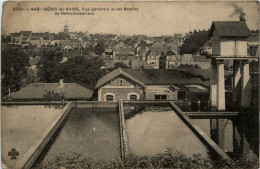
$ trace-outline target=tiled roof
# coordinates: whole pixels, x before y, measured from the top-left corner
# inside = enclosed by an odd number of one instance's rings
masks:
[[[19,33],[12,33],[11,36],[14,37],[20,37],[21,34]]]
[[[33,31],[21,31],[20,33],[24,36],[30,36],[32,32]]]
[[[190,72],[180,71],[181,70],[167,69],[144,69],[140,70],[136,69],[125,69],[119,68],[115,70],[102,77],[98,82],[96,86],[96,88],[98,88],[104,85],[108,82],[112,80],[121,75],[125,76],[130,79],[143,86],[148,85],[161,85],[180,84],[202,84],[207,86],[209,85],[209,81],[202,81],[206,79],[206,78],[203,79],[197,76]]]
[[[160,85],[179,84],[204,84],[204,83],[200,78],[189,72],[181,71],[173,69],[144,69],[141,71],[137,69],[124,69],[124,71],[131,75],[142,82],[147,85]]]
[[[118,44],[117,43],[116,41],[112,41],[112,42],[108,44],[108,48],[115,48],[113,47]]]
[[[61,48],[63,48],[68,45],[71,47],[73,47],[72,43],[68,40],[61,42]]]
[[[32,33],[32,37],[48,37],[49,35],[47,32],[45,33]]]
[[[107,74],[98,80],[97,84],[96,85],[96,89],[102,86],[111,80],[121,75],[122,75],[132,80],[142,86],[145,86],[145,84],[141,81],[137,79],[133,76],[132,76],[125,71],[123,71],[123,69],[119,67],[120,68],[116,69],[113,71]]]
[[[246,24],[246,22],[240,21],[214,21],[211,26],[208,37],[212,37],[213,36],[213,32],[215,28],[219,36],[250,36],[250,31]]]
[[[188,72],[193,74],[197,77],[199,77],[203,80],[209,80],[211,76],[211,68],[207,69],[189,68],[191,69],[177,69],[180,71]]]
[[[89,89],[77,84],[78,83],[64,83],[63,89],[59,87],[59,83],[30,83],[29,85],[23,88],[17,92],[11,93],[11,97],[14,99],[43,99],[45,94],[49,91],[54,91],[55,93],[59,93],[63,92],[65,97],[65,99],[88,99],[92,97],[93,92],[94,91]]]

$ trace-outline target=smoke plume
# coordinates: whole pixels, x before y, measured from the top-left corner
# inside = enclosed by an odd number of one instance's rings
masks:
[[[234,10],[235,11],[228,16],[231,17],[235,15],[239,15],[239,20],[242,21],[246,21],[245,17],[245,13],[242,8],[243,7],[238,6],[237,4],[233,3]]]

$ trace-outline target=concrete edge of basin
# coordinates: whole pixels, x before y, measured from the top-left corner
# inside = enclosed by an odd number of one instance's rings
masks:
[[[29,101],[31,102],[1,102],[1,105],[5,105],[6,106],[11,105],[9,106],[16,105],[62,105],[64,103],[68,103],[68,101],[63,101],[65,102],[61,101],[43,101],[39,102],[35,101],[35,102],[33,101]]]
[[[232,159],[214,142],[210,137],[206,135],[204,131],[203,131],[190,120],[188,116],[171,101],[169,101],[170,106],[172,107],[181,118],[184,122],[194,133],[202,142],[207,144],[207,146],[211,148],[213,150],[229,164],[233,163],[232,162]]]
[[[5,165],[3,161],[1,161],[1,165],[2,169],[8,169],[6,165]]]
[[[78,108],[85,108],[100,109],[98,108],[103,109],[101,108],[110,109],[116,109],[118,105],[118,102],[112,102],[102,101],[104,102],[98,101],[75,101],[74,104],[75,102],[75,107]]]
[[[88,101],[76,101],[72,102],[68,102],[66,105],[55,118],[39,137],[24,155],[18,162],[15,167],[15,168],[19,169],[24,168],[30,168],[48,143],[51,138],[60,126],[71,110],[73,108],[100,108],[113,109],[117,108],[118,104],[118,102],[108,102]],[[26,105],[36,105],[38,104],[34,104],[30,103]],[[46,104],[48,103],[43,103]]]
[[[128,148],[126,132],[125,119],[124,109],[123,105],[123,101],[121,99],[119,102],[119,110],[120,126],[120,133],[121,149],[121,154],[124,159],[128,153]]]
[[[73,107],[74,102],[68,102],[64,108],[59,113],[51,123],[44,131],[34,143],[29,149],[22,157],[18,162],[15,167],[15,168],[19,169],[24,168],[29,168],[33,165],[35,161],[38,157],[49,141],[53,135],[59,127],[70,111]]]

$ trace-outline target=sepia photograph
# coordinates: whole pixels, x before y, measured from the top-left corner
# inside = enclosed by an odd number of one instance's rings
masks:
[[[222,168],[259,169],[259,27],[259,1],[128,1],[124,2],[116,1],[4,1],[2,5],[1,28],[1,168],[6,169],[122,169],[144,168],[151,169],[164,168],[207,169]]]

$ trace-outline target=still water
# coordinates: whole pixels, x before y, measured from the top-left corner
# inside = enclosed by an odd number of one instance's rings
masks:
[[[250,160],[254,160],[258,158],[259,154],[259,141],[258,124],[258,120],[257,115],[247,114],[243,114],[235,119],[192,119],[193,123],[200,127],[206,134],[228,154],[231,158],[236,159],[242,158]]]
[[[126,111],[126,131],[128,139],[128,148],[129,152],[139,155],[153,155],[164,152],[168,148],[174,151],[178,151],[190,157],[194,154],[201,154],[202,157],[208,157],[208,149],[204,145],[169,106],[147,106],[142,106],[141,110],[133,111]]]
[[[57,132],[50,142],[45,151],[41,156],[41,161],[50,161],[55,160],[56,156],[62,153],[69,154],[75,152],[82,155],[82,157],[87,158],[91,158],[94,160],[105,160],[107,161],[117,159],[120,153],[119,116],[117,110],[104,110],[82,109],[78,109],[74,108],[76,109],[72,109],[64,123],[61,127],[61,130]]]

